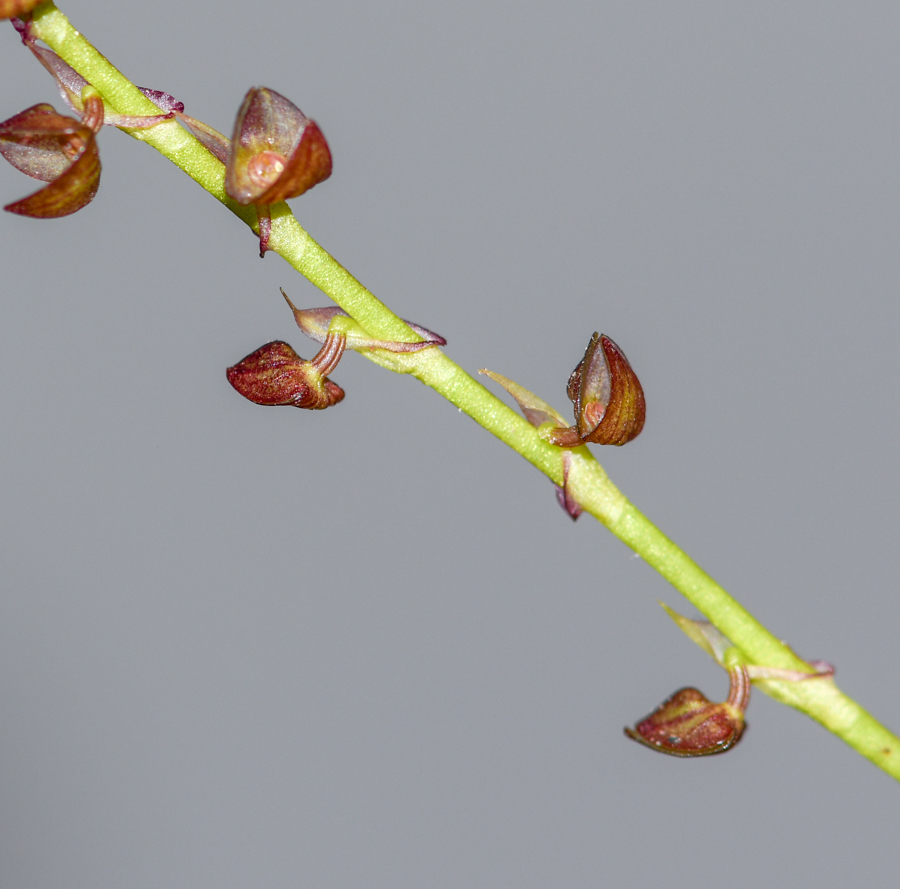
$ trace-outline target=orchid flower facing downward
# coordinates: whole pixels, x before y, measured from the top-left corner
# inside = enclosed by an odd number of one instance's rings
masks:
[[[312,360],[304,361],[286,342],[276,341],[266,344],[227,370],[227,377],[232,386],[247,399],[257,404],[269,406],[288,405],[311,410],[325,409],[343,400],[344,392],[339,386],[327,379],[327,375],[336,367],[344,350],[344,338],[338,335],[328,336],[320,352]]]
[[[345,350],[382,350],[399,354],[417,352],[423,349],[447,344],[444,338],[417,325],[408,323],[424,340],[415,344],[379,340],[368,336],[363,328],[341,309],[335,307],[304,310],[297,309],[282,289],[282,294],[294,314],[297,324],[305,334],[323,345],[316,356],[308,361],[301,358],[287,342],[277,341],[266,344],[226,371],[228,380],[239,393],[254,403],[267,406],[286,405],[315,410],[328,408],[344,399],[344,390],[326,378],[337,366]]]
[[[749,702],[751,685],[746,666],[738,665],[729,670],[730,690],[726,701],[718,704],[710,701],[696,688],[683,688],[675,693],[632,729],[627,727],[624,732],[631,738],[659,752],[682,757],[697,757],[725,752],[738,743],[745,729],[744,713]]]
[[[625,728],[626,735],[652,749],[679,757],[696,757],[725,752],[739,741],[745,729],[744,713],[748,705],[752,681],[776,681],[787,682],[830,681],[835,667],[823,661],[810,661],[813,672],[801,672],[745,663],[742,655],[718,629],[707,621],[686,618],[663,604],[663,608],[689,638],[716,660],[729,674],[730,688],[727,700],[719,704],[711,702],[696,688],[681,688],[633,728]]]

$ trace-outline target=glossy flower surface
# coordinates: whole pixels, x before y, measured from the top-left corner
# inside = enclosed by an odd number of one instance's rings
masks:
[[[612,339],[602,334],[594,333],[583,358],[571,374],[567,387],[567,394],[575,409],[575,426],[568,429],[547,433],[547,441],[562,447],[576,447],[584,443],[591,443],[620,446],[637,437],[643,429],[646,413],[644,394],[640,382],[623,352]]]

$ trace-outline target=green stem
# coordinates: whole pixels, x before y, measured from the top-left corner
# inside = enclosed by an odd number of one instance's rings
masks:
[[[812,673],[812,669],[763,626],[627,500],[584,446],[573,451],[568,484],[574,499],[669,581],[739,649],[747,663]],[[563,482],[562,452],[539,438],[533,427],[436,348],[391,359],[373,353],[367,357],[392,369],[412,374],[453,403],[558,484]],[[321,289],[376,338],[415,342],[417,335],[329,255],[301,227],[285,203],[271,207],[273,226],[269,247]],[[900,740],[836,687],[830,677],[796,682],[759,679],[756,684],[767,694],[808,714],[888,773],[900,780]],[[159,110],[79,34],[50,1],[33,12],[33,32],[98,89],[110,109],[122,114],[155,114]],[[173,120],[151,128],[126,132],[156,148],[253,229],[257,222],[254,208],[238,205],[224,193],[224,166]]]

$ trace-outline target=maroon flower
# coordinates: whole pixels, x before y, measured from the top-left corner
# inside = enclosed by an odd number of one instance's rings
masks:
[[[745,727],[744,712],[749,702],[751,685],[747,667],[737,666],[729,671],[731,685],[728,700],[719,704],[711,702],[696,688],[683,688],[676,692],[634,728],[625,728],[626,734],[633,739],[657,751],[681,757],[693,757],[722,753],[734,746],[740,739]]]
[[[344,350],[343,337],[329,336],[319,353],[311,361],[305,361],[285,342],[277,341],[266,344],[226,371],[228,380],[239,393],[254,403],[267,406],[288,405],[306,409],[325,409],[343,400],[344,391],[326,377],[335,368]]]
[[[308,118],[290,101],[276,92],[266,88],[252,88],[246,95],[235,122],[226,174],[226,192],[239,203],[268,205],[299,196],[331,175],[332,165],[330,150],[317,124]]]
[[[26,198],[5,206],[7,211],[38,218],[58,218],[75,212],[88,204],[97,193],[101,169],[95,136],[102,125],[136,128],[149,127],[174,117],[176,111],[183,111],[183,105],[167,94],[153,90],[141,90],[164,113],[146,116],[121,115],[108,112],[99,93],[91,84],[54,52],[36,44],[30,20],[14,19],[13,24],[25,45],[53,77],[64,100],[80,120],[58,114],[52,106],[41,102],[0,124],[0,154],[22,173],[51,184]]]

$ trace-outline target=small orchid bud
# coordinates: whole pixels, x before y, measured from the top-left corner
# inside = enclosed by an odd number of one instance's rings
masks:
[[[728,699],[722,704],[711,703],[697,688],[684,688],[676,692],[634,728],[626,728],[625,733],[631,738],[657,751],[680,757],[693,757],[722,753],[734,746],[740,739],[745,728],[744,713],[749,702],[751,683],[746,666],[738,665],[729,670],[731,686]]]
[[[0,20],[19,17],[29,12],[39,5],[44,0],[0,0]]]
[[[607,336],[594,333],[582,360],[571,374],[567,388],[567,393],[575,408],[576,426],[561,430],[555,429],[542,430],[541,434],[547,441],[560,447],[571,448],[588,442],[609,445],[623,445],[639,435],[645,422],[645,401],[641,384],[621,349]]]
[[[343,337],[329,336],[320,351],[311,361],[305,361],[285,342],[277,341],[266,344],[227,370],[227,377],[232,386],[247,399],[261,405],[286,405],[315,410],[328,408],[344,399],[344,391],[326,376],[336,367],[344,350]]]
[[[94,131],[75,119],[60,115],[49,104],[40,103],[0,124],[0,154],[24,174],[51,184],[26,198],[8,205],[3,209],[17,214],[39,218],[58,218],[75,212],[89,203],[97,193],[101,169]],[[91,97],[92,121],[96,119],[96,105]]]
[[[381,349],[396,353],[416,352],[429,347],[446,345],[446,341],[443,337],[409,321],[404,322],[423,338],[420,342],[408,343],[379,340],[368,336],[364,329],[343,310],[337,307],[326,307],[300,310],[295,307],[282,288],[281,293],[293,312],[297,325],[305,335],[317,342],[324,343],[329,333],[340,332],[346,337],[346,349],[358,351]]]
[[[286,98],[268,88],[254,88],[249,90],[237,115],[226,174],[226,192],[239,203],[268,205],[298,196],[330,176],[332,169],[330,150],[318,126]]]

